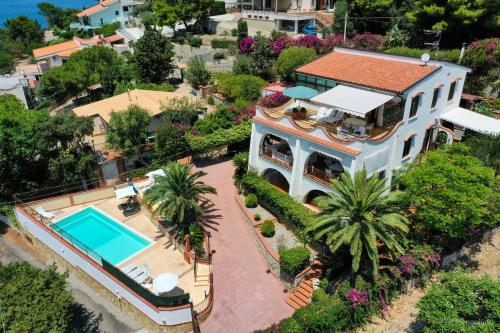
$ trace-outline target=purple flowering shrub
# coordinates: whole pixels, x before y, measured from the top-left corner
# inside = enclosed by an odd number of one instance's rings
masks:
[[[377,34],[373,34],[369,32],[366,32],[361,34],[356,34],[351,38],[349,43],[356,48],[367,50],[382,50],[384,46],[385,40],[383,36]]]
[[[463,65],[472,69],[472,71],[467,77],[464,90],[470,93],[484,95],[488,90],[492,91],[488,93],[492,96],[500,92],[500,87],[498,84],[494,84],[500,75],[500,38],[489,38],[472,42],[466,50],[463,61]]]
[[[273,53],[275,56],[279,56],[282,51],[287,48],[291,46],[293,40],[290,36],[286,35],[281,36],[275,40],[271,40],[272,45]]]
[[[441,256],[429,246],[423,245],[419,245],[414,247],[408,252],[397,258],[397,265],[393,270],[393,271],[397,277],[408,279],[414,278],[418,280],[426,279],[440,267]]]
[[[240,52],[244,54],[248,54],[252,52],[253,48],[253,46],[255,42],[254,38],[250,37],[246,37],[242,39],[239,46]]]
[[[261,99],[259,104],[264,107],[269,108],[275,108],[283,105],[287,102],[288,102],[290,98],[286,96],[281,92],[276,92],[265,96]]]
[[[368,303],[368,292],[363,290],[351,289],[346,293],[346,298],[351,301],[351,305],[353,309],[361,305],[367,305]]]

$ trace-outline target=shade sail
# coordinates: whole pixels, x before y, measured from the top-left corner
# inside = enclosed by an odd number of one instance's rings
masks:
[[[498,134],[500,133],[500,121],[494,118],[489,117],[460,107],[458,107],[449,111],[440,116],[441,119],[477,132],[483,133]]]
[[[336,108],[359,117],[364,117],[367,113],[394,98],[394,95],[357,88],[344,85],[339,85],[319,95],[318,95],[311,99],[312,101]]]
[[[294,86],[296,87],[289,88],[284,91],[283,94],[289,97],[294,98],[305,99],[309,99],[317,95],[318,94],[317,90],[310,88],[302,86]]]
[[[157,276],[153,281],[153,288],[156,293],[160,295],[164,293],[168,292],[175,288],[178,284],[179,282],[179,278],[177,274],[170,272],[166,272],[168,273],[162,273]]]
[[[136,193],[133,186],[127,186],[129,187],[122,188],[115,190],[115,194],[117,199],[120,199],[136,195]]]

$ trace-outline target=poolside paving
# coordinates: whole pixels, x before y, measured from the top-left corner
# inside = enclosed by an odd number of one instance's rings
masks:
[[[267,267],[247,229],[235,200],[232,179],[233,169],[231,160],[196,168],[207,173],[202,181],[217,188],[218,195],[208,197],[214,202],[214,211],[210,214],[213,216],[207,230],[211,232],[211,248],[216,251],[213,257],[214,286],[215,290],[214,306],[211,314],[201,327],[203,333],[243,333],[265,328],[293,314],[293,309],[285,303],[286,295],[280,282],[271,274],[266,273]]]

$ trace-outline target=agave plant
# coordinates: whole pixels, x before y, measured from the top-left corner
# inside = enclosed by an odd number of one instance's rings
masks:
[[[343,245],[349,246],[352,262],[352,271],[358,272],[362,259],[368,259],[372,267],[372,275],[377,277],[379,266],[379,247],[384,246],[392,256],[399,255],[404,253],[403,243],[405,242],[405,235],[408,231],[408,219],[402,215],[400,203],[400,194],[396,192],[389,192],[384,181],[375,176],[367,178],[366,170],[360,170],[353,178],[347,173],[343,173],[340,180],[332,182],[331,187],[333,191],[322,197],[317,198],[316,203],[322,210],[314,224],[306,228],[305,232],[313,232],[315,239],[325,239],[333,254]]]

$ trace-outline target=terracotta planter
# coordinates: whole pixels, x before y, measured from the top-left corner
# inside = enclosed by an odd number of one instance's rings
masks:
[[[297,120],[302,120],[306,119],[307,112],[292,112],[292,119]]]

